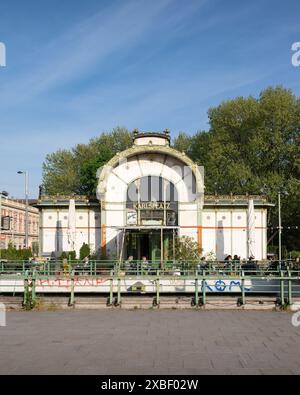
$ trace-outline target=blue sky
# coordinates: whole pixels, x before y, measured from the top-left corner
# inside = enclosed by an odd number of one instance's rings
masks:
[[[30,196],[36,198],[41,180],[42,164],[46,154],[61,148],[69,148],[116,126],[157,131],[169,128],[175,137],[180,130],[191,134],[200,129],[207,129],[207,109],[218,104],[223,100],[241,95],[256,95],[267,86],[280,84],[292,89],[296,95],[300,95],[300,69],[291,65],[291,44],[300,40],[300,2],[296,0],[151,0],[25,0],[0,0],[0,41],[7,46],[7,66],[0,69],[0,189],[9,191],[12,196],[23,196],[23,178],[16,174],[17,170],[28,169],[30,176]]]

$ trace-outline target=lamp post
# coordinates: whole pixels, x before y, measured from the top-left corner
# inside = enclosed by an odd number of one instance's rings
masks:
[[[278,195],[278,217],[279,235],[279,249],[278,251],[279,265],[281,265],[282,253],[282,242],[281,238],[282,234],[281,217],[281,193],[279,190]]]
[[[0,242],[2,242],[1,236],[2,232],[2,197],[6,197],[7,198],[9,194],[7,193],[9,192],[3,191],[1,192],[0,193]],[[0,245],[0,259],[1,257],[1,249],[2,249]]]
[[[281,265],[282,255],[282,227],[281,208],[281,194],[285,195],[283,196],[288,196],[288,191],[280,187],[278,191],[278,257],[279,265]],[[264,186],[261,190],[261,192],[266,193],[267,189],[267,187],[265,184]]]
[[[20,171],[16,172],[19,174],[23,174],[25,177],[25,198],[26,202],[25,215],[25,248],[28,248],[28,171]]]

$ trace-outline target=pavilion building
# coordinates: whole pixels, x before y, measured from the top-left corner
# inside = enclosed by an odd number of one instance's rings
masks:
[[[228,255],[237,255],[243,258],[249,258],[249,234],[253,238],[254,258],[258,260],[266,260],[267,250],[267,213],[272,204],[267,202],[266,197],[245,195],[211,196],[205,194],[204,170],[184,154],[171,147],[169,132],[159,133],[140,133],[135,130],[132,147],[116,155],[102,168],[98,170],[97,197],[75,196],[70,197],[58,196],[42,196],[37,205],[40,211],[40,252],[45,255],[60,255],[62,251],[71,250],[69,234],[69,209],[70,199],[74,199],[76,208],[74,220],[76,224],[74,249],[78,252],[83,243],[88,243],[92,251],[102,251],[102,256],[112,259],[125,259],[131,255],[137,260],[144,256],[149,260],[158,261],[173,259],[176,237],[184,236],[186,242],[196,241],[203,256],[210,256],[222,260]],[[249,200],[254,202],[253,225],[250,233],[249,224]]]

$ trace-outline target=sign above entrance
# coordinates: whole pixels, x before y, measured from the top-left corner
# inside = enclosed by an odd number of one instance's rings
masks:
[[[142,203],[138,203],[134,204],[134,208],[136,209],[143,210],[166,210],[170,209],[171,205],[171,203],[169,202],[144,202]]]

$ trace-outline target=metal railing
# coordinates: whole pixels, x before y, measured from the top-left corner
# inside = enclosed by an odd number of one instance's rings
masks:
[[[279,275],[271,278],[258,276],[250,276],[243,272],[238,277],[229,277],[229,282],[226,284],[222,277],[209,274],[204,272],[200,275],[188,276],[184,280],[192,280],[192,291],[191,288],[187,294],[192,294],[191,305],[198,307],[207,305],[207,298],[209,294],[221,293],[223,294],[229,291],[232,286],[236,287],[233,295],[237,295],[237,306],[244,306],[246,303],[246,297],[251,294],[268,295],[276,295],[275,305],[281,308],[286,308],[294,303],[294,298],[300,298],[300,277],[294,275],[292,271],[285,272],[281,271]],[[123,295],[133,294],[138,295],[147,293],[140,284],[134,289],[130,291],[122,289],[123,277],[119,275],[113,275],[108,277],[109,285],[109,289],[107,303],[108,306],[121,306]],[[174,279],[174,277],[162,276],[159,270],[155,276],[145,275],[138,278],[141,280],[150,280],[154,287],[149,294],[153,294],[153,306],[159,306],[162,295],[168,293],[167,287],[172,287],[171,293],[174,293],[173,287],[173,283],[166,284],[166,280]],[[42,278],[34,271],[31,275],[26,271],[24,279],[24,292],[23,305],[28,308],[34,308],[36,300],[36,282]],[[69,277],[69,305],[74,307],[75,301],[75,294],[76,276],[73,270]],[[254,291],[248,288],[248,281],[253,282],[258,282]],[[176,294],[186,294],[184,287],[181,291],[177,289]],[[212,290],[212,281],[215,287]],[[266,285],[265,281],[269,282]]]
[[[204,272],[213,275],[240,276],[242,272],[246,275],[257,276],[266,276],[279,275],[281,271],[292,271],[294,275],[300,275],[300,264],[292,261],[293,260],[265,262],[250,261],[246,262],[230,261],[200,261],[196,260],[192,261],[142,261],[138,260],[134,261],[102,260],[91,260],[87,262],[69,261],[64,261],[59,260],[55,261],[38,262],[18,261],[0,261],[0,276],[11,275],[17,274],[23,276],[26,272],[30,273],[34,272],[40,275],[47,276],[62,276],[67,275],[74,271],[75,275],[82,276],[108,276],[112,275],[129,276],[133,276],[156,275],[158,270],[161,276],[165,275],[170,276],[190,276],[196,273],[200,275]]]
[[[276,297],[276,304],[282,308],[293,304],[294,299],[300,297],[300,266],[293,261],[286,261],[267,263],[223,261],[213,261],[209,262],[197,261],[167,261],[163,262],[157,261],[109,261],[91,261],[83,263],[76,261],[50,261],[42,263],[16,262],[0,262],[0,292],[5,294],[5,287],[9,289],[13,288],[13,293],[23,293],[23,304],[28,308],[34,307],[37,293],[37,288],[41,289],[41,283],[51,293],[54,281],[61,281],[66,284],[63,292],[69,293],[69,305],[75,305],[75,291],[79,285],[84,288],[92,280],[96,280],[97,289],[101,292],[102,280],[98,283],[98,279],[104,279],[108,296],[108,306],[121,305],[124,294],[153,294],[153,306],[159,306],[161,295],[171,293],[192,295],[192,302],[194,306],[206,306],[208,294],[223,293],[230,293],[238,296],[237,303],[240,307],[245,305],[247,296],[256,294],[266,296],[272,295]],[[130,281],[131,287],[127,286]]]

